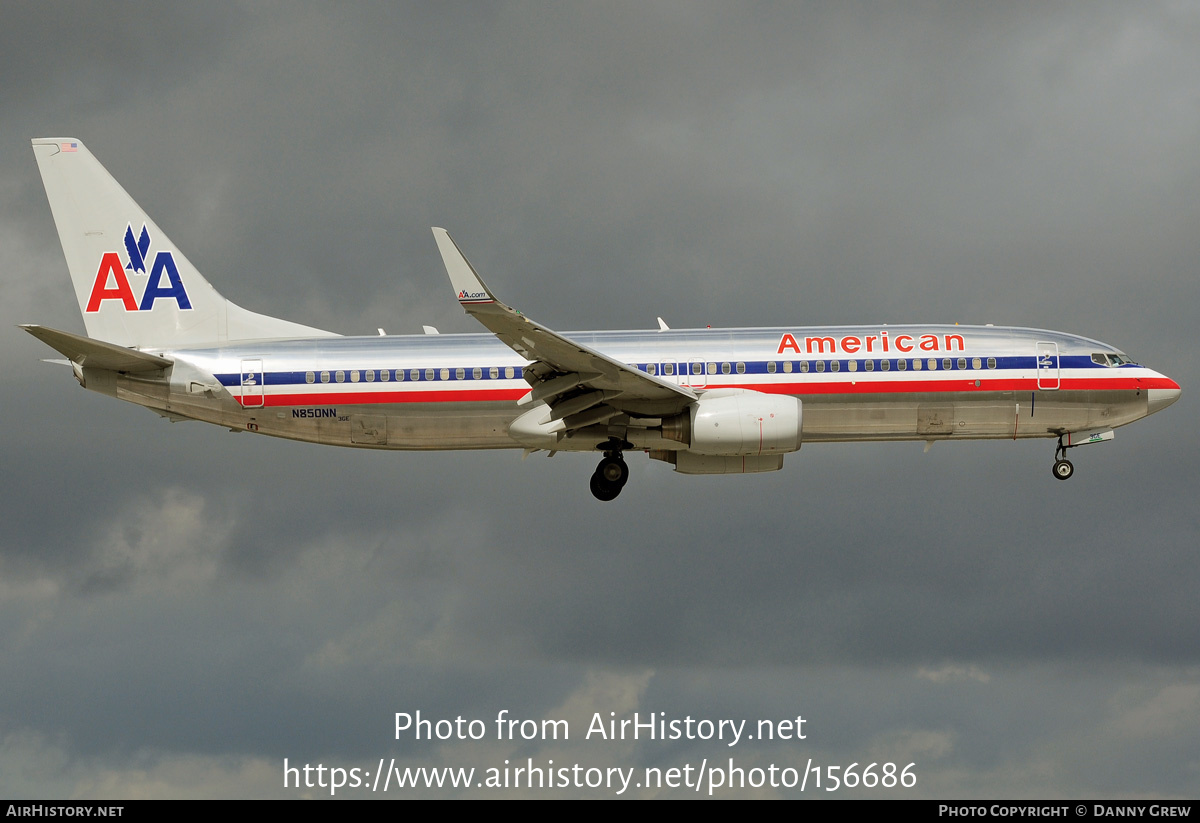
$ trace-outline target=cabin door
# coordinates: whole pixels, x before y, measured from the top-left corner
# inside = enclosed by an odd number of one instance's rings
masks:
[[[265,376],[263,368],[263,360],[242,360],[240,380],[241,386],[241,403],[244,408],[260,408],[264,406],[265,400],[264,390]]]
[[[694,388],[705,388],[707,381],[707,375],[705,372],[705,362],[692,359],[685,363],[680,363],[680,384]]]
[[[1060,388],[1060,368],[1059,355],[1057,343],[1045,341],[1037,341],[1036,346],[1037,388],[1041,390],[1056,390]]]

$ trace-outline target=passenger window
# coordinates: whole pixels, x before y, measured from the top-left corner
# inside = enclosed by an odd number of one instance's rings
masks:
[[[980,358],[977,357],[972,359],[972,368],[976,370],[980,369],[982,364]]]
[[[320,379],[322,383],[328,383],[330,380],[330,371],[322,371],[320,375]]]
[[[967,367],[967,362],[966,358],[959,358],[957,364],[957,368],[960,370],[965,370]]]
[[[424,373],[424,380],[431,381],[435,379],[435,370],[431,368],[427,368]]]
[[[663,374],[669,376],[674,375],[674,363],[664,363],[663,366]]]
[[[345,380],[345,372],[341,370],[335,371],[335,381],[338,383],[343,383]]]
[[[717,364],[714,362],[708,362],[706,368],[707,374],[712,375],[717,373]]]
[[[738,362],[736,365],[736,370],[738,374],[744,374],[746,370],[746,366],[744,362]]]
[[[358,370],[352,370],[350,373],[350,379],[353,384],[359,382],[360,374]]]
[[[952,360],[948,358],[944,358],[942,362],[942,370],[952,370]]]
[[[881,371],[890,371],[890,360],[880,360],[880,367]]]
[[[902,371],[906,370],[907,366],[907,361],[904,359],[897,359],[897,370]]]
[[[823,373],[825,370],[825,361],[815,361],[816,369],[817,373]]]
[[[651,363],[647,365],[647,373],[651,375],[655,375],[657,371],[657,364]]]
[[[440,371],[440,378],[443,382],[449,380],[449,368],[442,368]]]
[[[499,379],[499,371],[498,367],[489,367],[489,379]]]
[[[792,361],[785,361],[783,368],[785,373],[791,373],[793,370],[793,365]]]
[[[375,370],[366,370],[364,375],[366,382],[374,382],[375,378]]]
[[[767,373],[771,374],[775,374],[777,369],[777,363],[773,361],[767,362]]]
[[[698,362],[693,362],[691,365],[691,370],[692,374],[697,375],[702,374],[703,365]]]
[[[868,373],[874,371],[875,361],[871,360],[867,360],[865,363],[865,369]]]
[[[461,380],[465,379],[465,370],[462,368],[457,368],[455,371],[455,380]]]
[[[732,370],[731,368],[731,364],[727,362],[721,363],[721,370],[723,374],[730,374]]]
[[[800,369],[801,373],[809,373],[809,365],[808,361],[800,361]]]
[[[848,370],[851,372],[857,372],[857,360],[852,360],[848,362]]]
[[[476,380],[482,379],[482,369],[479,367],[474,367],[472,371],[472,378]]]
[[[997,366],[997,361],[995,357],[989,357],[987,360],[987,367],[990,369],[995,369]]]
[[[514,368],[510,366],[511,367],[505,367],[505,371],[504,371],[506,379],[512,379],[514,376]]]
[[[315,374],[311,371],[307,371],[305,379],[306,379],[306,383],[311,384],[315,382]]]
[[[833,372],[840,372],[840,361],[834,360],[830,362],[830,370]]]

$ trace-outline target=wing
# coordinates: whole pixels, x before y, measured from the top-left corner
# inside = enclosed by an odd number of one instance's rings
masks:
[[[444,229],[434,227],[433,232],[453,287],[463,308],[517,353],[531,362],[524,370],[524,377],[533,390],[519,401],[521,405],[543,401],[551,408],[550,420],[562,420],[561,430],[568,431],[611,420],[621,414],[646,417],[666,416],[678,413],[698,398],[690,389],[647,374],[537,323],[497,299],[484,283]]]

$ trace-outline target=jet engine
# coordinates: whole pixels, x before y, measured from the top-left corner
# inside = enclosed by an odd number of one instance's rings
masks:
[[[662,438],[685,444],[686,449],[676,451],[655,449],[649,452],[649,457],[672,463],[680,473],[700,474],[748,473],[781,469],[784,454],[796,451],[802,446],[802,403],[797,397],[741,390],[714,390],[706,393],[683,413],[662,421]]]
[[[800,400],[791,396],[739,390],[715,390],[706,393],[681,414],[662,420],[662,433],[664,438],[685,444],[695,454],[719,456],[763,456],[797,451],[801,446],[802,408]]]

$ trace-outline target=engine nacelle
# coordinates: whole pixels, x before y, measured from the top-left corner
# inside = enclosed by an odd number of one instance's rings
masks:
[[[774,456],[796,451],[801,447],[802,429],[802,405],[799,399],[791,396],[732,389],[708,391],[683,414],[664,420],[662,427],[663,437],[685,444],[692,454],[715,456]]]
[[[668,462],[675,466],[675,471],[684,474],[740,474],[776,471],[783,467],[784,454],[760,456],[716,456],[696,454],[690,451],[650,450],[647,455],[652,459]]]

